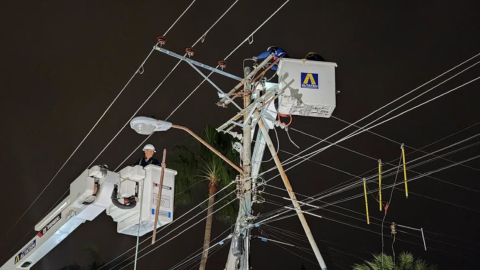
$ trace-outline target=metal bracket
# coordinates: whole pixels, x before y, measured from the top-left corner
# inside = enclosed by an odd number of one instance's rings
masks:
[[[207,81],[222,94],[233,104],[241,111],[242,109],[240,106],[231,100],[232,99],[228,96],[212,81],[196,67],[195,66],[193,63],[188,62],[189,65],[195,70]]]
[[[216,68],[214,68],[191,59],[175,53],[158,46],[154,46],[154,49],[160,52],[164,53],[168,55],[184,61],[190,64],[206,69],[210,71],[227,77],[238,81],[242,81],[243,80],[239,77],[234,75],[223,71]]]

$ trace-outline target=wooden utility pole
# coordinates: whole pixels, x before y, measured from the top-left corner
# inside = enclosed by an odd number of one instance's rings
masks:
[[[152,240],[151,244],[154,244],[156,239],[156,234],[158,218],[160,208],[161,204],[161,200],[163,185],[164,176],[166,165],[165,160],[166,162],[166,149],[164,149],[163,154],[162,162],[161,165],[162,169],[158,189],[159,187],[157,202],[155,213],[155,218],[153,231]]]
[[[294,192],[287,176],[284,170],[280,160],[277,155],[276,150],[269,136],[267,128],[266,128],[262,119],[259,119],[258,124],[265,139],[265,140],[277,167],[289,196],[303,228],[314,253],[321,267],[321,269],[326,270],[327,268],[323,258],[320,252],[306,220],[301,209],[300,205],[297,200]],[[258,113],[255,114],[259,117]]]

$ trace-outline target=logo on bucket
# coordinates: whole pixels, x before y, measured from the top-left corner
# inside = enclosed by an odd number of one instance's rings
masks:
[[[306,73],[302,72],[301,75],[301,88],[318,89],[318,74],[316,73]]]

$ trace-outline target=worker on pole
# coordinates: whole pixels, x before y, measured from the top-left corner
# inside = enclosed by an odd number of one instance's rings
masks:
[[[287,58],[289,57],[285,50],[279,47],[272,46],[268,48],[266,48],[268,49],[257,56],[253,58],[256,60],[261,60],[266,58],[271,54],[273,53],[274,55],[274,59],[273,57],[274,62],[277,58],[283,57],[281,58]],[[277,70],[278,66],[278,63],[276,63],[272,68],[271,66],[271,70]]]
[[[159,161],[157,159],[153,158],[153,156],[156,151],[155,152],[155,147],[151,144],[146,144],[143,149],[144,153],[144,157],[137,160],[133,165],[134,166],[139,165],[143,167],[144,167],[151,164],[154,165],[160,165]]]

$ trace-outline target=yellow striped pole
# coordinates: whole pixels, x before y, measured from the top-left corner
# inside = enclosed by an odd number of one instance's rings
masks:
[[[379,165],[379,196],[379,210],[382,211],[382,163],[380,159],[379,159],[378,163]]]
[[[408,193],[407,176],[406,168],[405,155],[404,145],[402,142],[401,148],[402,152],[403,164],[404,174],[405,186],[405,190],[406,198],[408,198]]]
[[[366,210],[367,224],[370,224],[369,216],[368,203],[367,195],[366,184],[366,180],[367,179],[363,178],[364,190],[365,202]]]

